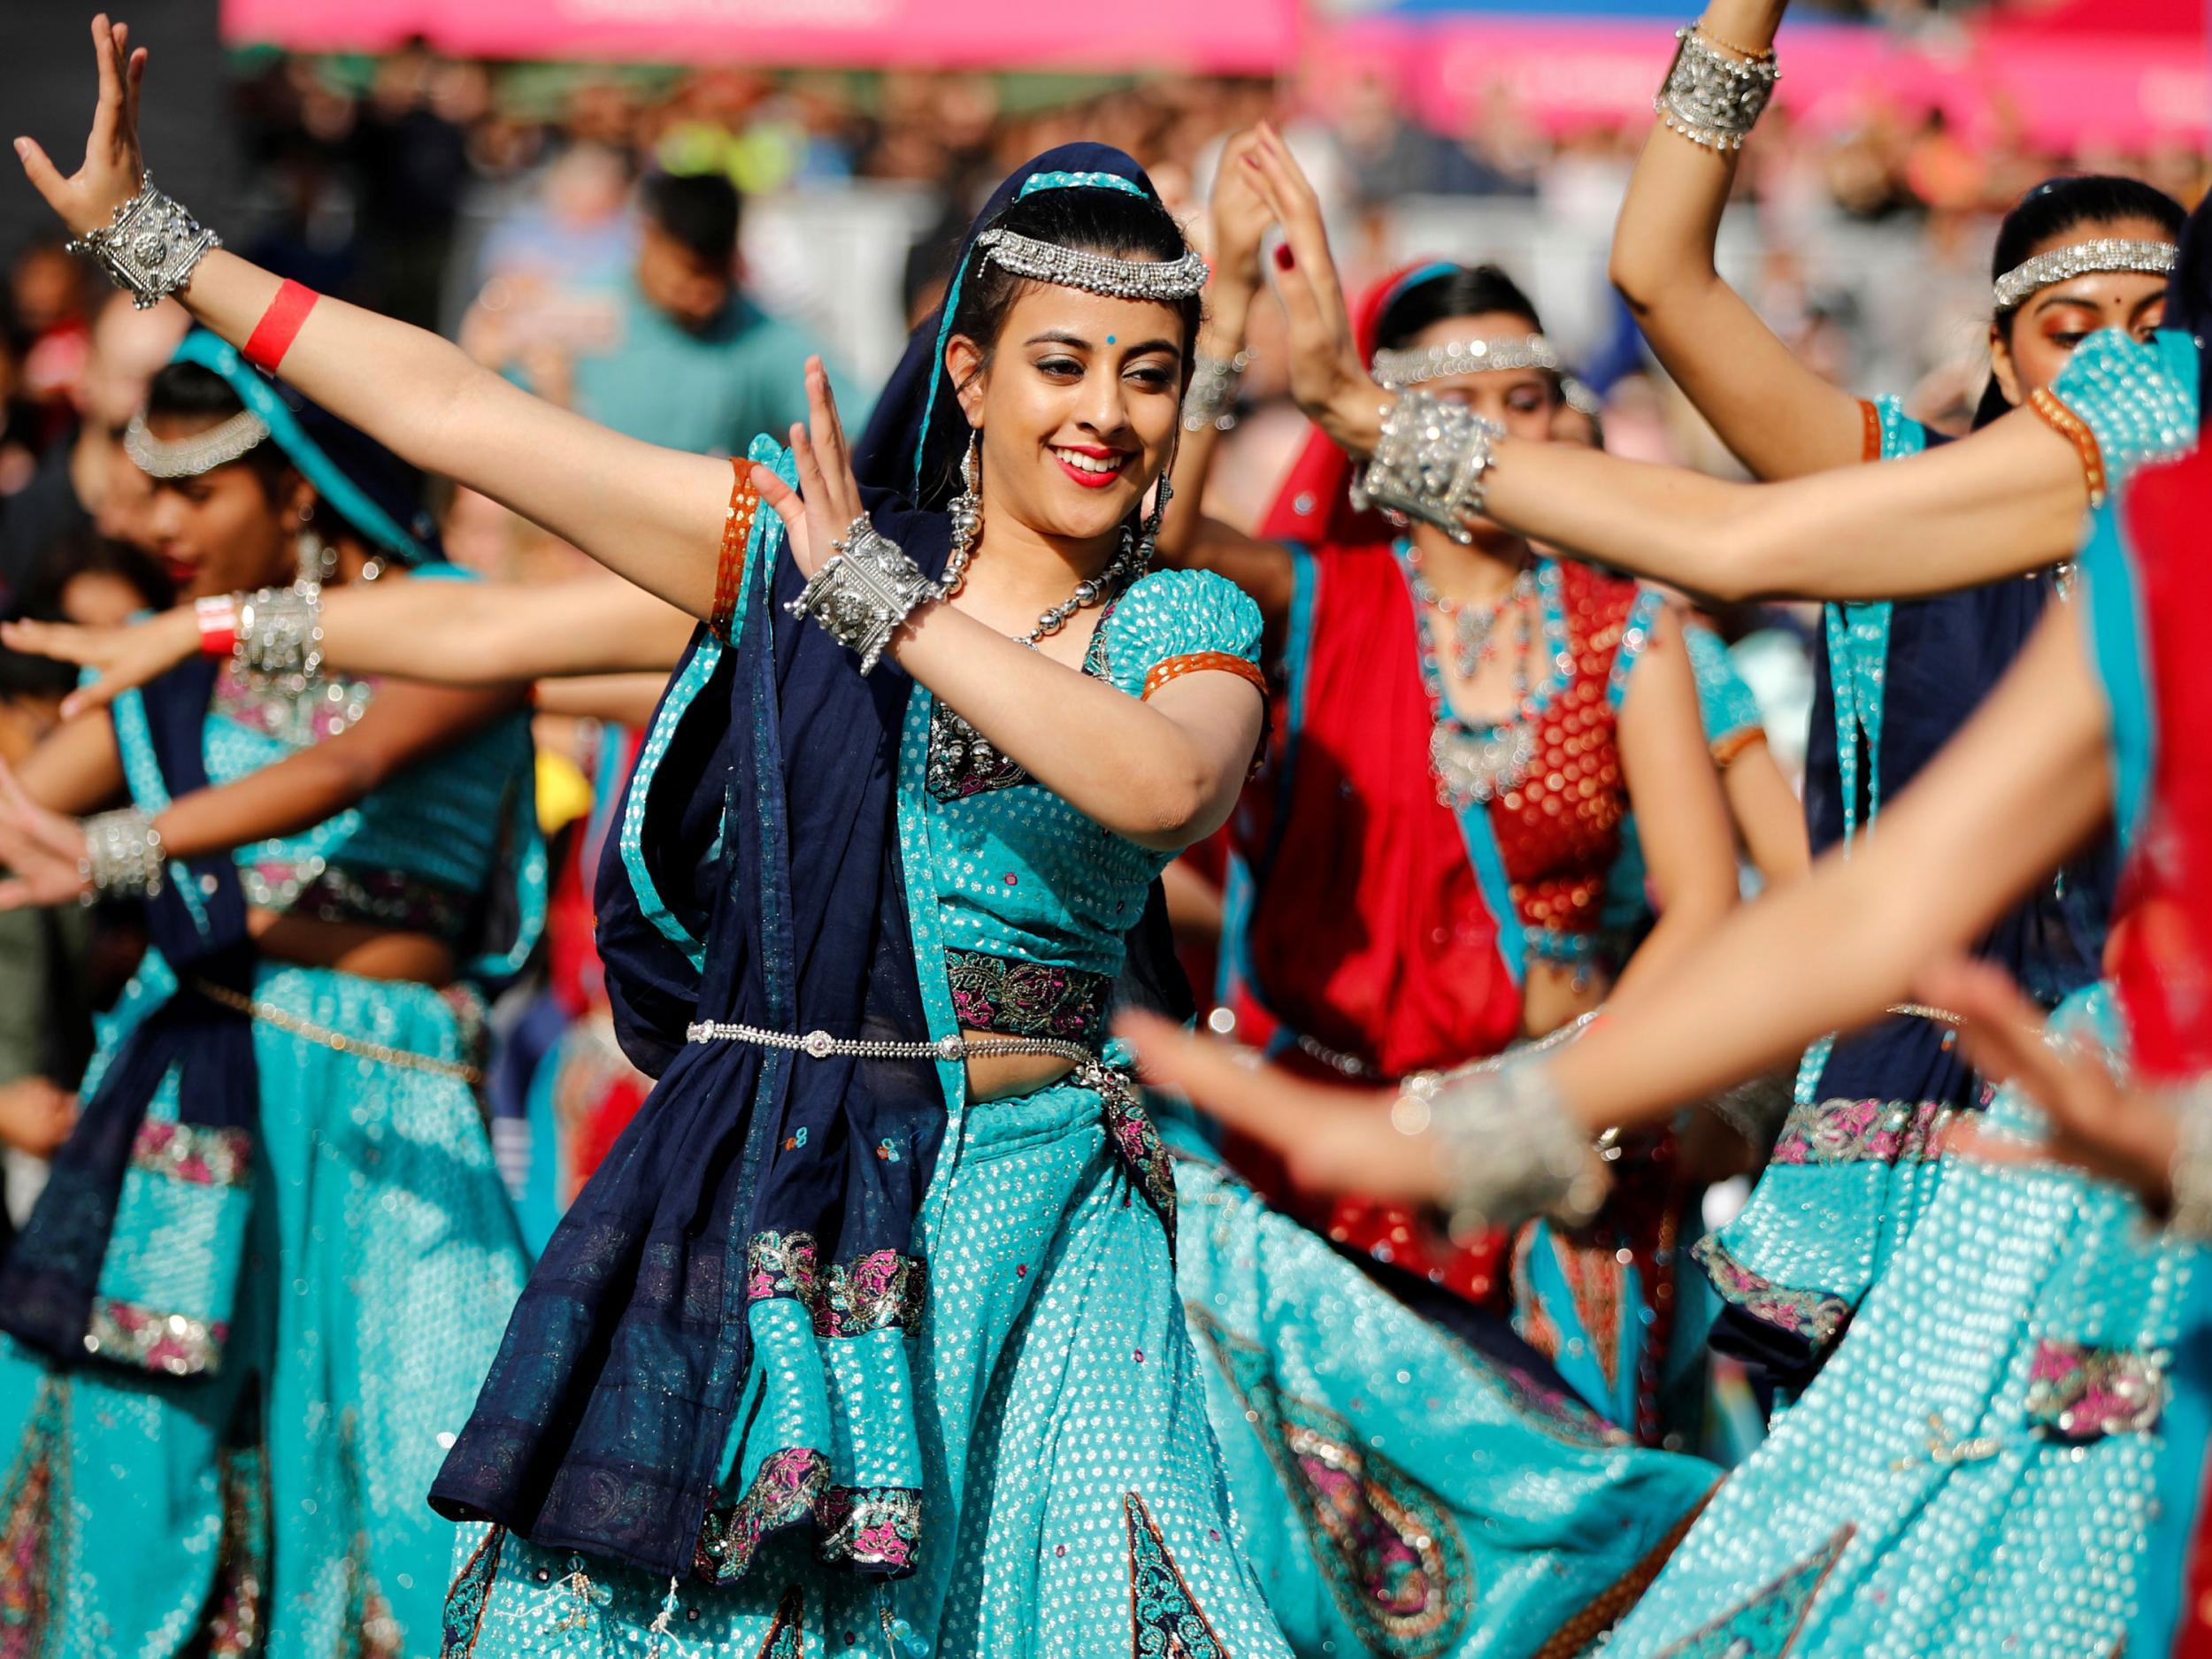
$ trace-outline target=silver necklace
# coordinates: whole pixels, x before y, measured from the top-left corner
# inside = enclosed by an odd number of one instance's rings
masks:
[[[1506,591],[1489,606],[1477,607],[1443,596],[1426,576],[1417,549],[1409,554],[1407,569],[1408,580],[1417,603],[1427,611],[1443,616],[1451,622],[1454,634],[1453,661],[1459,679],[1471,680],[1489,655],[1499,622],[1513,608],[1525,605],[1536,591],[1533,568],[1524,565]]]

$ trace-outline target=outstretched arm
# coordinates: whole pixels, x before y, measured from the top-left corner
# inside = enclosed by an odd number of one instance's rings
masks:
[[[2103,703],[2076,616],[2055,609],[1981,710],[1851,851],[1827,855],[1808,879],[1745,906],[1703,943],[1545,1061],[1547,1089],[1594,1134],[1607,1125],[1645,1123],[1789,1059],[1824,1032],[1863,1025],[1909,992],[1923,963],[1962,949],[2094,830],[2108,813],[2112,783],[2102,723]],[[1239,1064],[1232,1048],[1151,1021],[1129,1020],[1149,1076],[1286,1155],[1298,1182],[1429,1203],[1447,1202],[1448,1173],[1429,1135],[1377,1133],[1379,1097]]]
[[[325,667],[342,673],[396,676],[449,686],[488,686],[535,679],[666,670],[680,658],[695,624],[687,614],[626,581],[591,577],[541,586],[411,579],[326,589],[319,607]],[[196,652],[200,634],[193,608],[180,607],[139,623],[113,628],[26,621],[0,624],[0,644],[97,669],[101,675],[65,701],[65,717],[104,705],[121,692],[146,683]]]
[[[243,778],[184,795],[155,817],[155,825],[171,857],[187,860],[270,837],[298,833],[357,804],[401,769],[518,705],[516,690],[460,691],[399,683],[381,687],[371,707],[347,730]],[[85,891],[79,862],[86,849],[80,822],[39,803],[13,774],[0,767],[0,858],[13,874],[0,885],[0,909],[66,902]],[[83,721],[106,726],[107,717],[95,714]]]
[[[1732,451],[1762,479],[1781,479],[1855,463],[1863,457],[1863,431],[1860,403],[1803,365],[1716,269],[1715,253],[1722,217],[1737,173],[1738,152],[1694,144],[1655,119],[1624,199],[1612,247],[1609,274],[1660,362]],[[1711,0],[1697,27],[1701,35],[1728,56],[1750,57],[1770,51],[1787,0]]]
[[[2021,410],[1959,442],[1876,468],[1847,468],[1770,485],[1741,485],[1565,445],[1501,437],[1486,481],[1486,513],[1493,520],[1569,552],[1717,598],[1878,599],[1941,593],[2046,567],[2073,552],[2089,498],[2079,453],[2031,411]],[[1369,381],[1355,350],[1317,199],[1285,148],[1263,143],[1256,152],[1262,181],[1279,215],[1295,261],[1276,279],[1291,328],[1294,396],[1332,437],[1356,457],[1372,453],[1389,398]]]
[[[695,617],[712,607],[717,550],[731,481],[728,464],[632,441],[520,391],[436,335],[327,297],[317,303],[282,359],[285,380],[417,466],[445,475],[495,498]],[[15,141],[26,173],[57,214],[78,235],[110,224],[113,210],[136,193],[144,172],[136,134],[136,108],[147,53],[128,50],[127,28],[99,16],[92,25],[100,92],[82,167],[65,178],[31,139]],[[219,249],[202,258],[180,299],[200,322],[234,345],[244,342],[280,288],[275,275]]]

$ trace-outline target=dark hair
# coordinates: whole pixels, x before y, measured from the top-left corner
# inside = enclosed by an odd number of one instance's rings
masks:
[[[1484,264],[1476,265],[1448,265],[1410,282],[1389,300],[1378,320],[1376,346],[1383,349],[1402,349],[1426,329],[1447,319],[1501,312],[1525,319],[1534,333],[1543,333],[1540,317],[1524,290],[1496,265]]]
[[[48,543],[32,562],[23,584],[4,614],[9,620],[69,621],[62,603],[71,580],[82,574],[113,574],[134,588],[146,609],[165,609],[174,602],[174,586],[150,556],[127,543],[99,535],[88,524],[75,527]],[[0,700],[18,696],[63,696],[74,687],[80,673],[74,664],[0,648]]]
[[[217,424],[240,413],[245,406],[237,391],[219,374],[201,364],[173,361],[156,372],[150,383],[145,410],[149,421],[161,418],[197,419]],[[291,466],[281,448],[266,440],[248,452],[240,464],[248,467],[261,484],[266,500],[277,503]]]
[[[2060,242],[2078,227],[2131,219],[2146,219],[2161,225],[2170,235],[2180,233],[2185,210],[2169,196],[2139,180],[2116,175],[2069,175],[2048,180],[2029,190],[2001,220],[1993,253],[1991,275],[1993,283],[2026,261],[2047,244]],[[1978,429],[2011,409],[1993,374],[1977,409],[1973,424]],[[2008,342],[2018,308],[1996,315],[1995,323]]]
[[[719,174],[656,174],[648,176],[642,188],[642,203],[647,218],[661,232],[718,271],[733,267],[741,216],[741,198],[732,180]]]
[[[2212,195],[2201,199],[2183,226],[2175,270],[2170,280],[2164,322],[2167,327],[2177,329],[2201,343],[2212,334]],[[2199,346],[2200,426],[2212,429],[2212,355]]]
[[[1122,258],[1173,261],[1189,250],[1182,231],[1158,201],[1112,188],[1075,187],[1041,190],[1017,201],[994,222],[993,227],[1061,247]],[[946,337],[964,335],[981,347],[987,363],[994,352],[1015,301],[1031,280],[1006,270],[979,250],[969,258]],[[1181,377],[1186,388],[1194,365],[1193,355],[1202,317],[1200,298],[1195,296],[1171,303],[1184,325]]]

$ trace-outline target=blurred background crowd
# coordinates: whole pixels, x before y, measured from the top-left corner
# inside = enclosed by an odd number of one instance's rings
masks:
[[[1087,40],[1071,14],[993,0],[839,0],[805,8],[669,0],[333,5],[150,0],[133,26],[165,62],[162,105],[147,118],[164,180],[250,257],[311,286],[439,329],[534,388],[645,438],[725,454],[801,413],[798,364],[823,349],[849,410],[861,407],[942,286],[955,238],[988,188],[1025,157],[1079,135],[1124,147],[1141,159],[1195,234],[1223,135],[1264,116],[1280,123],[1323,194],[1348,279],[1357,284],[1414,254],[1494,259],[1525,285],[1604,405],[1609,448],[1729,470],[1733,465],[1655,373],[1603,273],[1612,223],[1683,7],[1651,0],[1315,0],[1141,1]],[[1782,93],[1748,152],[1722,242],[1723,266],[1803,358],[1855,390],[1901,390],[1932,425],[1962,426],[1983,378],[1992,223],[2030,183],[2065,170],[2132,173],[2192,204],[2206,191],[2212,92],[2199,0],[1842,0],[1805,11],[1782,36]],[[157,549],[134,526],[134,480],[116,439],[184,325],[172,307],[139,314],[58,242],[27,188],[0,198],[0,609],[104,621],[169,596]],[[5,1073],[67,1077],[85,1025],[69,1011],[101,1000],[97,961],[84,985],[49,970],[83,953],[30,940],[75,920],[6,917],[0,1004]],[[1215,512],[1248,524],[1270,497],[1304,431],[1287,403],[1263,307],[1241,421],[1215,469]],[[28,129],[56,139],[80,129],[81,19],[65,6],[23,22],[11,73]],[[433,501],[450,557],[490,574],[526,580],[566,571],[577,557],[483,499],[449,491]],[[0,757],[21,754],[50,724],[71,671],[0,652]],[[595,733],[546,723],[541,801],[549,829],[588,814]],[[1801,743],[1809,674],[1791,650],[1752,665],[1783,758]]]

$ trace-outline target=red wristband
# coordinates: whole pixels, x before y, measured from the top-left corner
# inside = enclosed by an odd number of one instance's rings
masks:
[[[242,354],[248,361],[274,374],[306,318],[320,296],[313,290],[288,279],[284,281],[243,347]]]
[[[238,608],[235,595],[227,594],[203,597],[195,602],[195,609],[199,634],[199,653],[204,656],[226,658],[234,653],[237,640]]]

